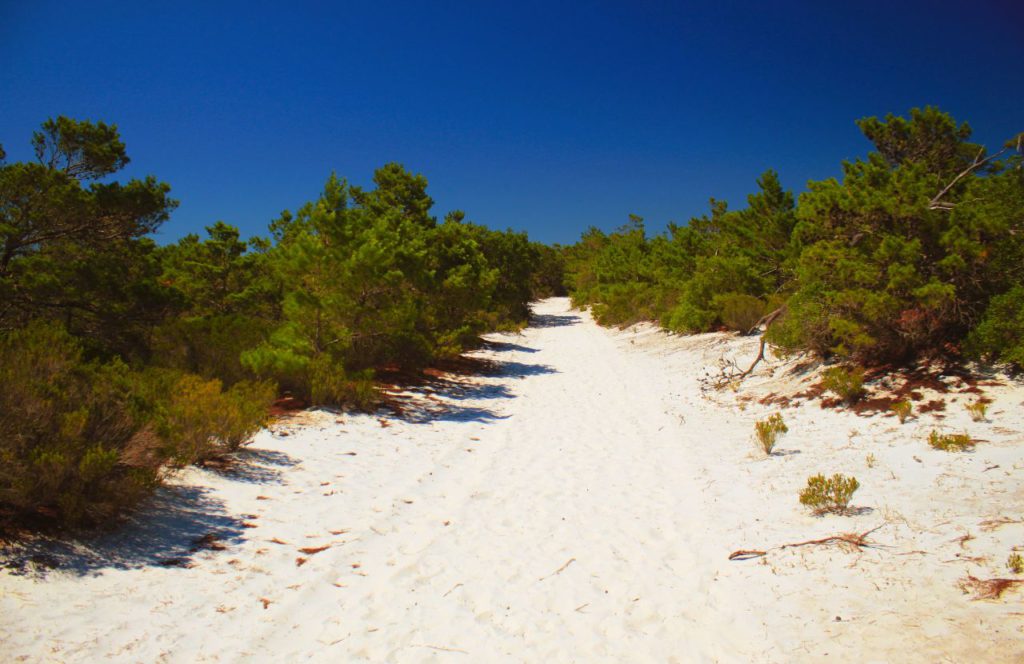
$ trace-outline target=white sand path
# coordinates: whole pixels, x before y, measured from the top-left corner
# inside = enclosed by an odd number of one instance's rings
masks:
[[[405,419],[308,413],[304,425],[280,425],[255,440],[243,472],[229,475],[189,469],[127,530],[77,549],[43,550],[64,567],[44,574],[0,574],[0,661],[649,662],[815,661],[828,654],[871,660],[937,661],[939,653],[1016,653],[1003,611],[971,617],[978,631],[954,649],[933,643],[946,627],[913,635],[914,616],[893,618],[877,581],[847,567],[853,557],[833,550],[821,554],[836,562],[802,574],[781,558],[778,567],[726,561],[729,550],[878,525],[878,514],[830,522],[800,514],[793,489],[769,507],[779,477],[762,474],[793,465],[792,483],[802,482],[810,454],[750,461],[749,430],[753,416],[705,400],[695,388],[705,351],[650,353],[641,348],[651,335],[618,333],[598,328],[585,313],[570,311],[564,298],[537,304],[538,323],[520,335],[504,335],[480,356],[500,362],[500,374],[468,378],[435,393],[422,389],[416,401],[436,414]],[[213,532],[226,549],[189,552],[190,541]],[[881,583],[911,590],[915,574],[899,568]],[[978,642],[995,619],[1004,640]],[[844,570],[834,588],[844,598],[829,606],[834,568]],[[189,568],[155,564],[167,558],[188,560]],[[773,530],[747,526],[761,521],[782,523]],[[848,622],[831,623],[843,611]]]

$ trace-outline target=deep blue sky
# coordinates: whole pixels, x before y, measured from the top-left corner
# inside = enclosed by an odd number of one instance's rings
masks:
[[[841,159],[863,155],[868,148],[852,121],[932,103],[971,123],[977,140],[993,146],[1024,128],[1024,4],[1018,0],[961,2],[507,2],[166,2],[67,2],[0,0],[0,139],[11,161],[30,158],[29,136],[42,120],[60,114],[117,123],[133,160],[127,175],[154,174],[170,184],[181,205],[159,234],[165,242],[221,219],[258,234],[275,215],[315,197],[331,169],[359,184],[369,184],[373,169],[392,160],[428,177],[437,215],[458,207],[479,223],[525,230],[540,241],[571,243],[588,225],[614,229],[632,212],[645,216],[652,229],[705,212],[710,195],[741,206],[760,172],[773,166],[787,186],[801,191],[807,180],[837,175]]]

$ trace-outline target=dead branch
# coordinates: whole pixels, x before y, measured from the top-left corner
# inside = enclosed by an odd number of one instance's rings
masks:
[[[792,548],[810,545],[847,544],[857,548],[876,548],[876,545],[868,541],[867,536],[882,527],[881,525],[864,533],[844,533],[820,539],[780,545],[779,549]]]
[[[751,335],[759,331],[762,326],[767,330],[770,325],[780,316],[785,312],[787,306],[783,305],[773,311],[761,317],[752,327],[747,333],[747,335]]]
[[[741,550],[735,551],[729,555],[729,560],[747,560],[765,556],[769,551],[813,545],[829,545],[833,544],[846,545],[854,549],[869,548],[879,548],[879,544],[869,541],[868,536],[883,527],[885,523],[862,533],[844,533],[819,539],[784,544],[765,550]]]
[[[737,550],[730,554],[728,558],[730,560],[746,560],[761,557],[767,555],[767,551],[751,550]]]
[[[765,352],[767,344],[764,334],[762,334],[757,356],[747,369],[741,371],[734,362],[730,362],[727,366],[723,366],[719,380],[714,385],[717,389],[734,382],[741,381],[752,373],[759,363],[765,359]],[[766,334],[769,328],[786,310],[786,304],[761,317],[746,334],[752,335],[763,329]],[[739,373],[729,372],[730,367],[734,369]]]
[[[971,164],[965,169],[958,174],[937,194],[933,197],[929,203],[929,209],[934,210],[952,210],[955,204],[948,202],[943,202],[942,199],[959,181],[981,167],[1006,153],[1010,147],[1006,147],[1001,150],[986,158],[982,159],[984,152],[984,148],[981,149]],[[1018,149],[1020,144],[1018,141]]]

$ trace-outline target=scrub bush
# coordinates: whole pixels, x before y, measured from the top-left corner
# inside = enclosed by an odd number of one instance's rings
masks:
[[[901,424],[905,423],[912,413],[912,405],[910,401],[906,400],[902,400],[891,405],[890,408],[896,415],[898,417]]]
[[[974,422],[982,422],[986,420],[987,408],[987,404],[981,401],[979,401],[966,405],[965,407]]]
[[[931,447],[938,450],[947,451],[959,451],[972,448],[974,443],[968,434],[941,434],[937,431],[933,430],[929,436],[928,442]]]
[[[755,423],[755,433],[760,446],[766,454],[771,455],[778,437],[788,432],[788,428],[784,422],[780,413],[772,414],[766,421],[759,421]]]
[[[846,368],[837,366],[826,371],[822,381],[822,386],[827,390],[837,395],[842,401],[848,405],[852,404],[859,400],[865,393],[863,386],[864,370],[858,367]]]
[[[808,478],[806,488],[801,491],[799,498],[801,504],[810,507],[815,514],[834,513],[842,513],[846,511],[853,494],[859,487],[859,482],[853,477],[847,477],[841,474],[836,474],[829,478],[819,474]]]
[[[0,338],[0,454],[0,512],[15,520],[44,517],[66,525],[82,525],[102,522],[140,501],[158,482],[161,458],[126,453],[142,443],[145,421],[135,409],[130,370],[120,361],[104,364],[83,361],[81,346],[60,327],[39,322]]]

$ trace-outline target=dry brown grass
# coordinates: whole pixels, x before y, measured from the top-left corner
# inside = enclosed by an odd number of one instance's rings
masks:
[[[973,600],[990,600],[999,599],[1007,591],[1024,583],[1024,579],[993,578],[987,579],[980,579],[969,574],[959,582],[960,589],[966,594],[973,594]]]

